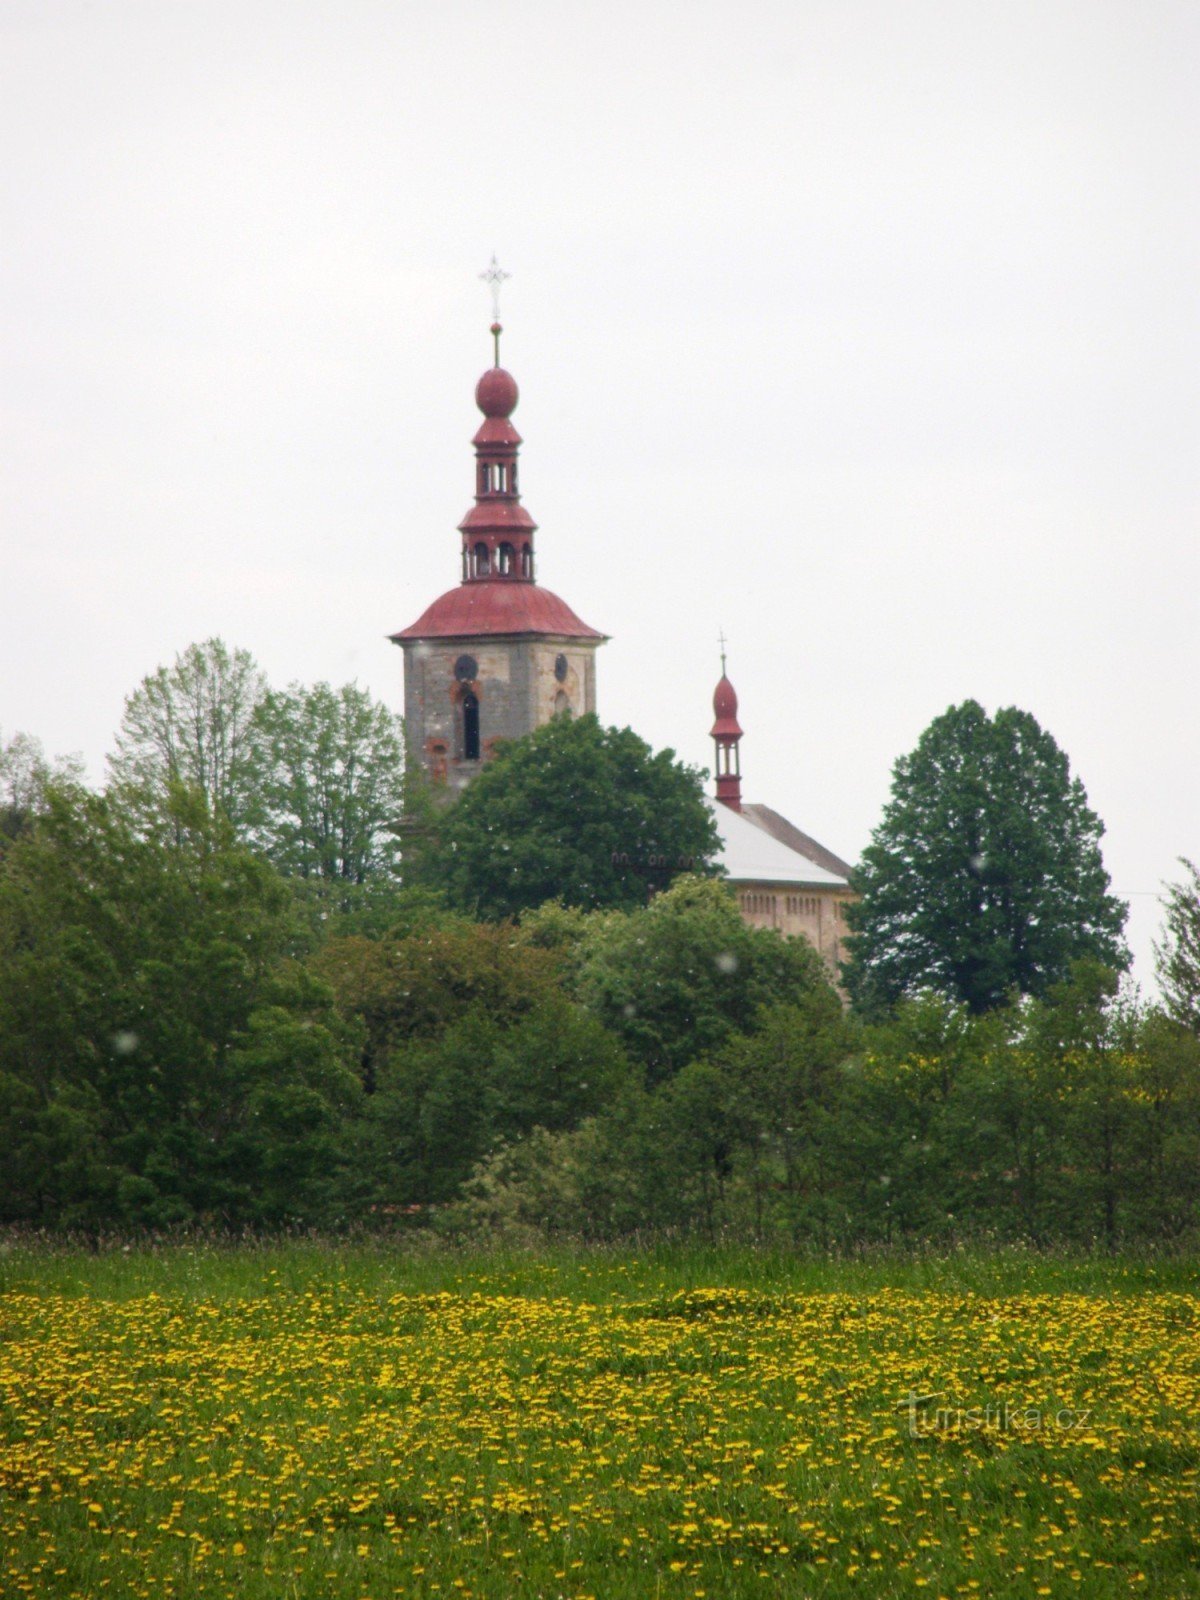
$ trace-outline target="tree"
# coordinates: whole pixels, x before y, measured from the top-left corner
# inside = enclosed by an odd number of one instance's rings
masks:
[[[560,994],[551,994],[518,1015],[498,1016],[486,1005],[475,1005],[436,1038],[412,1042],[396,1050],[382,1072],[367,1115],[380,1198],[389,1203],[439,1204],[454,1198],[475,1164],[501,1143],[521,1139],[537,1128],[556,1133],[573,1127],[613,1099],[629,1074],[620,1046],[592,1016]]]
[[[1030,714],[1010,707],[989,718],[978,702],[966,701],[933,721],[912,753],[896,762],[891,800],[851,882],[861,898],[848,908],[850,958],[842,971],[853,1002],[866,1015],[883,1013],[905,995],[931,990],[962,1002],[975,1014],[999,1005],[1012,993],[1040,995],[1065,978],[1076,959],[1093,958],[1113,968],[1125,968],[1130,960],[1121,938],[1127,908],[1111,894],[1099,846],[1104,826],[1089,807],[1082,783],[1071,776],[1067,757]]]
[[[231,650],[219,639],[213,638],[182,651],[171,668],[159,667],[127,699],[114,754],[108,759],[113,784],[125,793],[128,805],[136,802],[147,826],[162,828],[173,787],[182,784],[199,790],[211,811],[219,812],[243,834],[251,812],[258,772],[256,711],[268,691],[265,677],[247,650]]]
[[[286,874],[344,888],[394,880],[398,865],[398,840],[393,828],[403,809],[404,754],[400,720],[355,683],[334,690],[325,682],[309,688],[294,683],[286,692],[268,691],[255,709],[252,731],[260,736],[251,770],[256,841],[276,866]]]
[[[757,1016],[754,1032],[733,1038],[722,1054],[721,1063],[737,1087],[733,1102],[743,1127],[755,1210],[756,1233],[762,1233],[768,1198],[778,1196],[797,1238],[806,1222],[825,1234],[825,1216],[830,1203],[830,1179],[826,1147],[838,1087],[838,1071],[859,1044],[858,1032],[831,986],[824,985],[801,996],[798,1002],[770,1005]]]
[[[0,839],[16,837],[45,806],[47,789],[52,785],[67,786],[81,784],[84,779],[84,763],[78,755],[55,758],[48,758],[41,741],[31,735],[19,732],[7,741],[0,739]]]
[[[1187,875],[1183,882],[1167,885],[1164,937],[1161,943],[1155,942],[1156,969],[1168,1016],[1200,1037],[1200,870],[1189,859],[1179,858]]]
[[[295,961],[300,936],[291,891],[268,864],[234,843],[228,823],[210,814],[196,791],[175,790],[166,821],[179,824],[179,847],[161,850],[110,796],[50,788],[44,813],[6,852],[0,871],[0,1135],[9,1165],[0,1214],[3,1220],[99,1228],[131,1223],[159,1226],[200,1218],[228,1225],[328,1217],[345,1164],[344,1133],[360,1092],[351,1064],[361,1041],[333,1012],[331,993]]]
[[[720,849],[717,831],[703,796],[700,771],[677,762],[671,750],[656,753],[630,730],[604,729],[593,714],[576,719],[560,717],[521,739],[504,744],[445,817],[424,870],[445,887],[452,904],[489,919],[515,915],[555,897],[572,906],[630,908],[646,903],[648,881],[663,885],[680,869],[709,873]]]
[[[356,934],[328,938],[312,958],[313,971],[332,989],[341,1012],[363,1028],[362,1081],[367,1093],[374,1092],[381,1068],[393,1051],[413,1041],[435,1039],[475,1008],[495,1021],[510,1023],[558,991],[558,961],[553,952],[526,946],[511,925],[480,925],[425,905],[421,913],[376,940]]]
[[[673,1076],[691,1061],[712,1055],[735,1032],[751,1032],[762,1007],[797,1001],[816,989],[832,992],[819,956],[805,939],[785,940],[772,930],[746,927],[730,891],[721,883],[685,876],[646,906],[632,913],[596,917],[581,946],[573,983],[576,994],[624,1044],[631,1058],[643,1064],[650,1085]]]

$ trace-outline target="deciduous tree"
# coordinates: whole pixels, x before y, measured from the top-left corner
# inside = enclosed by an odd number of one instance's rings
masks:
[[[326,682],[310,687],[294,684],[285,692],[268,691],[256,708],[253,731],[258,737],[251,777],[255,839],[278,868],[287,874],[344,888],[394,880],[398,867],[398,840],[394,829],[403,809],[404,754],[400,719],[354,683],[335,690]]]
[[[632,908],[645,903],[649,884],[663,886],[683,867],[702,874],[713,869],[720,842],[702,792],[701,773],[678,762],[670,749],[655,753],[633,731],[603,728],[593,715],[561,718],[503,746],[446,815],[426,869],[460,908],[491,919],[511,916],[555,898],[571,906]]]
[[[161,832],[169,815],[171,791],[180,784],[200,791],[211,811],[220,813],[244,836],[253,810],[259,770],[256,712],[268,689],[265,677],[247,650],[230,650],[219,638],[186,648],[170,667],[158,667],[127,699],[114,753],[108,758],[112,782],[139,811],[144,825]]]
[[[1190,860],[1180,858],[1186,875],[1182,881],[1167,886],[1165,919],[1162,942],[1155,944],[1156,970],[1168,1015],[1195,1034],[1200,1035],[1200,870]]]
[[[196,791],[175,790],[167,820],[179,823],[180,846],[166,851],[144,836],[111,796],[50,789],[45,814],[7,850],[0,873],[0,1138],[11,1166],[0,1206],[7,1220],[96,1227],[206,1220],[229,1225],[325,1216],[334,1199],[344,1131],[360,1090],[350,1063],[359,1043],[333,1012],[330,994],[294,960],[299,936],[291,892],[268,864],[236,844],[224,819],[211,816]]]
[[[81,758],[75,755],[51,759],[47,755],[40,740],[28,734],[19,732],[7,740],[0,739],[0,842],[19,833],[43,805],[47,786],[51,784],[74,784],[82,782],[84,769]]]
[[[711,1056],[734,1032],[750,1032],[764,1006],[798,1001],[812,991],[831,991],[821,960],[807,940],[784,940],[771,930],[746,927],[730,891],[720,883],[686,876],[638,912],[595,919],[581,947],[574,985],[576,992],[644,1067],[650,1085],[670,1077],[694,1060]]]
[[[1039,995],[1068,975],[1072,961],[1088,957],[1120,969],[1130,960],[1121,938],[1127,908],[1110,893],[1099,842],[1104,828],[1055,740],[1026,712],[1010,707],[989,717],[979,704],[969,700],[938,717],[895,768],[891,800],[852,880],[861,900],[847,909],[852,932],[845,980],[856,1006],[866,1014],[880,1014],[905,995],[934,990],[981,1013],[1015,993]]]

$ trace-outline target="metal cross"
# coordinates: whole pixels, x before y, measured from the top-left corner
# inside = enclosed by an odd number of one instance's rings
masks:
[[[480,279],[488,284],[492,292],[493,308],[493,322],[499,322],[500,311],[499,302],[500,292],[503,282],[513,276],[498,265],[496,254],[492,255],[490,266],[483,272],[479,274]]]
[[[728,642],[722,628],[719,632],[719,641],[721,656],[721,663],[722,675],[725,676],[726,672],[726,652],[725,647]]]

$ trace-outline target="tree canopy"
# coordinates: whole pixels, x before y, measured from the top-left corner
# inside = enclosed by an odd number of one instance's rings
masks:
[[[1068,976],[1073,961],[1089,957],[1117,969],[1129,965],[1121,937],[1127,908],[1111,894],[1099,844],[1104,829],[1062,750],[1029,713],[1011,707],[990,716],[970,699],[937,718],[895,767],[891,799],[852,880],[861,900],[847,909],[852,935],[844,979],[857,1008],[868,1015],[886,1010],[903,996],[931,989],[963,1003],[976,1013],[998,1006],[1012,993],[1041,995]]]
[[[53,784],[72,785],[82,782],[84,773],[82,759],[76,755],[49,759],[40,740],[26,733],[19,732],[6,740],[0,737],[0,849],[6,837],[14,837],[26,827],[36,813],[44,807],[47,788]]]
[[[254,821],[253,836],[276,866],[290,875],[359,887],[376,878],[391,878],[397,870],[398,839],[393,829],[403,810],[404,751],[399,719],[354,683],[335,690],[324,681],[310,688],[293,683],[287,691],[269,691],[258,705],[253,721],[257,740],[249,811]]]
[[[633,908],[646,902],[648,882],[664,886],[677,871],[711,872],[719,850],[717,830],[703,796],[701,772],[676,760],[672,750],[655,752],[630,729],[603,728],[594,715],[558,718],[520,739],[505,743],[442,820],[424,869],[458,907],[490,919],[510,916],[554,898],[582,908]]]
[[[1165,919],[1162,941],[1155,944],[1156,971],[1163,994],[1165,1009],[1173,1020],[1200,1036],[1200,869],[1187,858],[1179,858],[1186,875],[1182,881],[1167,886]]]
[[[251,809],[258,768],[255,714],[268,689],[267,680],[248,651],[229,649],[219,638],[212,638],[181,651],[171,667],[158,667],[127,699],[114,753],[108,758],[112,780],[141,811],[147,823],[160,826],[168,813],[171,790],[181,784],[198,789],[209,807],[240,829]]]
[[[238,841],[257,850],[288,877],[304,880],[312,913],[352,913],[360,920],[388,921],[390,902],[398,886],[399,840],[393,828],[406,808],[404,746],[400,719],[356,684],[294,684],[274,691],[250,654],[215,638],[187,647],[172,664],[149,674],[127,699],[114,753],[109,757],[110,788],[123,810],[149,835],[180,844],[181,815],[172,798],[182,786],[201,795],[209,812],[230,824]]]
[[[298,964],[301,940],[291,892],[267,863],[235,844],[226,821],[209,813],[197,791],[177,789],[171,802],[180,822],[179,846],[166,851],[144,836],[114,800],[75,788],[51,789],[35,825],[17,838],[0,863],[0,1142],[16,1156],[7,1175],[0,1218],[83,1226],[160,1225],[203,1219],[231,1225],[323,1216],[336,1188],[346,1111],[358,1087],[351,1063],[357,1042],[333,1014],[330,993]]]
[[[731,892],[722,884],[685,876],[647,905],[627,915],[595,919],[582,942],[574,987],[580,998],[624,1044],[630,1056],[644,1067],[649,1082],[655,1083],[721,1046],[733,1032],[751,1030],[760,1009],[774,1003],[798,1002],[809,993],[824,992],[837,1003],[820,958],[807,940],[784,940],[772,929],[751,929],[742,920]]]

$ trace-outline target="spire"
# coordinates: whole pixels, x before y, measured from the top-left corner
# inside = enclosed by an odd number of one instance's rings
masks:
[[[512,275],[500,268],[494,254],[488,268],[479,275],[492,291],[494,365],[483,374],[476,387],[475,400],[485,419],[473,438],[477,458],[475,504],[459,526],[462,537],[462,583],[493,582],[534,582],[533,520],[519,502],[517,456],[522,440],[510,420],[520,395],[515,379],[499,364],[499,339],[503,330],[499,320],[499,297],[502,284]]]
[[[500,365],[499,352],[499,340],[503,330],[500,320],[500,293],[503,283],[512,276],[499,266],[495,253],[493,253],[489,267],[479,274],[480,279],[488,284],[491,290],[493,307],[493,318],[490,330],[494,344],[494,366],[498,369]]]
[[[742,731],[737,717],[738,705],[737,695],[726,674],[726,640],[722,631],[719,637],[722,675],[713,695],[714,723],[711,732],[716,748],[716,799],[739,813],[742,807],[740,781],[740,754],[739,747]]]

